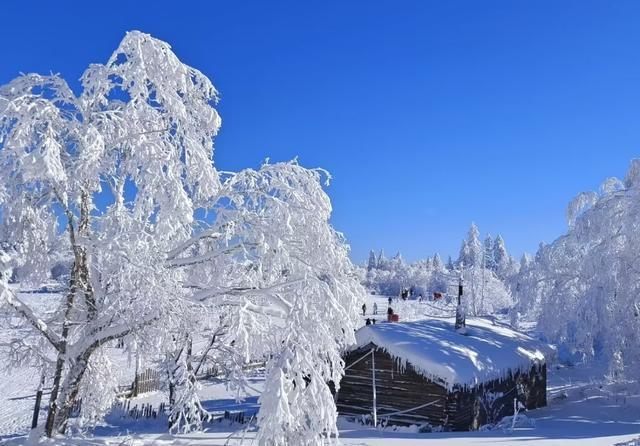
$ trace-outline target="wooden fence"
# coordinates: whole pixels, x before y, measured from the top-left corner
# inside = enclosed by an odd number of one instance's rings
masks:
[[[131,407],[131,400],[127,400],[125,401],[116,401],[113,406],[111,414],[123,418],[141,419],[139,418],[147,419],[166,418],[167,416],[166,412],[167,410],[165,403],[160,403],[157,407],[150,404],[141,404],[139,407],[137,404]]]
[[[111,415],[121,418],[142,419],[168,419],[169,413],[169,407],[165,403],[161,403],[157,406],[147,403],[131,407],[131,399],[114,403]],[[229,411],[227,410],[222,413],[209,415],[205,421],[210,422],[221,422],[226,419],[231,423],[245,424],[250,421],[253,416],[246,411]]]
[[[139,409],[137,405],[130,409],[131,398],[141,394],[163,389],[163,375],[160,371],[151,369],[145,369],[142,373],[136,374],[132,385],[120,386],[118,394],[119,397],[127,398],[126,401],[117,401],[114,405],[112,413],[120,413],[121,416],[125,416],[136,419],[141,418],[156,418],[160,416],[169,416],[165,413],[167,409],[165,403],[161,403],[157,408],[148,404],[141,405]],[[208,421],[222,420],[226,419],[232,422],[244,424],[246,420],[247,415],[245,411],[238,412],[238,411],[233,412],[225,411],[223,415],[209,417]],[[219,377],[223,376],[221,372],[216,366],[211,366],[198,373],[198,379],[206,379]],[[70,410],[70,417],[74,418],[80,415],[82,407],[82,400],[78,399],[74,404]],[[261,368],[265,366],[265,362],[253,362],[242,367],[246,370],[253,370]],[[36,402],[36,406],[34,410],[34,421],[32,421],[32,428],[36,427],[40,406],[39,402]]]
[[[121,388],[121,396],[130,397],[134,397],[144,393],[150,392],[162,389],[165,376],[160,371],[151,369],[146,369],[141,373],[135,375],[134,381],[131,386],[125,386]],[[198,372],[197,379],[209,379],[223,376],[222,370],[215,366],[210,366]],[[255,370],[265,367],[265,362],[252,362],[243,367],[244,370]]]
[[[162,375],[159,371],[150,369],[146,369],[141,373],[136,375],[130,392],[130,396],[137,396],[141,394],[153,391],[160,390],[163,382]]]

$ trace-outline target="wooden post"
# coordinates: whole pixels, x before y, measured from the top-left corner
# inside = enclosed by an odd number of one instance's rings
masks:
[[[36,397],[35,405],[33,415],[31,428],[34,429],[37,427],[42,397],[45,377],[44,372],[41,377],[40,383],[37,390]]]
[[[462,273],[463,269],[463,265],[461,263],[460,269],[460,273],[458,291],[458,303],[456,311],[455,330],[461,333],[464,333],[466,329],[466,317],[461,302],[462,297],[463,293],[463,278]]]
[[[135,376],[134,381],[132,387],[131,396],[135,397],[139,395],[140,391],[140,375],[139,377],[140,360],[137,349],[136,352],[135,374]]]
[[[374,427],[377,427],[377,404],[376,385],[375,362],[375,348],[372,348],[371,352],[372,360],[372,380],[373,402],[373,419]]]

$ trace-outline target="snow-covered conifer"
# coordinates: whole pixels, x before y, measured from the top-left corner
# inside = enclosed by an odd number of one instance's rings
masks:
[[[376,256],[373,250],[371,250],[369,254],[369,258],[367,264],[367,270],[370,271],[377,268],[377,261]]]
[[[505,243],[502,236],[498,235],[495,240],[493,247],[493,255],[495,267],[494,271],[495,271],[499,278],[503,279],[503,280],[507,278],[512,270],[511,259],[506,249]]]
[[[494,240],[490,234],[487,234],[483,243],[483,249],[482,253],[483,257],[482,262],[483,260],[483,266],[488,269],[495,272],[496,270],[496,265],[494,251]]]
[[[479,231],[475,223],[472,223],[467,235],[466,239],[464,239],[461,248],[458,263],[463,263],[465,267],[478,266],[482,263],[482,244],[479,237],[480,235]]]

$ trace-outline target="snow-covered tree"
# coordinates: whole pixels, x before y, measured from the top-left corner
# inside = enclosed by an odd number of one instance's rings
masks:
[[[495,258],[494,253],[494,241],[491,235],[487,234],[483,243],[483,249],[482,253],[483,257],[482,262],[483,260],[483,266],[488,269],[494,271],[496,270]]]
[[[463,270],[464,282],[465,286],[464,291],[463,304],[467,315],[476,316],[481,316],[494,314],[501,310],[507,309],[513,306],[514,302],[511,293],[507,288],[504,282],[498,278],[494,272],[480,266],[472,266]]]
[[[343,368],[340,351],[353,340],[357,302],[363,294],[342,237],[328,223],[332,206],[320,182],[322,171],[305,169],[295,162],[270,165],[220,176],[213,164],[213,139],[221,123],[214,106],[218,93],[204,74],[180,62],[167,44],[140,32],[129,32],[106,64],[91,65],[82,76],[82,93],[77,97],[60,76],[23,75],[0,89],[0,201],[2,220],[0,239],[11,240],[15,247],[1,255],[3,270],[21,268],[24,282],[37,284],[47,277],[62,239],[71,259],[68,287],[57,311],[48,315],[37,314],[8,286],[5,272],[0,281],[0,302],[9,305],[40,340],[35,357],[53,378],[46,432],[49,436],[65,430],[72,405],[81,397],[89,420],[108,401],[104,377],[92,375],[92,370],[109,369],[103,347],[116,339],[125,339],[127,348],[152,356],[165,355],[170,384],[174,389],[171,411],[172,424],[186,430],[199,426],[199,406],[189,331],[211,315],[221,316],[229,328],[218,341],[228,352],[225,366],[235,384],[242,387],[242,364],[259,355],[268,357],[268,381],[282,387],[266,386],[259,418],[261,444],[318,444],[336,435],[336,412],[327,382],[339,383]],[[195,222],[195,212],[210,211],[211,223]],[[27,350],[34,345],[17,339],[13,348]],[[100,395],[100,400],[85,405],[86,399]]]
[[[165,254],[175,242],[190,235],[195,209],[206,204],[219,189],[219,180],[212,163],[212,139],[221,123],[213,104],[216,100],[216,90],[204,75],[179,61],[168,45],[140,32],[130,32],[106,64],[92,64],[82,76],[82,93],[77,97],[60,76],[22,75],[0,89],[0,203],[2,210],[4,238],[16,242],[17,252],[13,262],[22,269],[24,281],[38,283],[46,277],[54,259],[52,248],[64,236],[72,260],[68,290],[58,312],[49,320],[42,320],[5,285],[0,285],[3,298],[45,339],[56,356],[46,431],[48,435],[65,429],[70,410],[78,396],[88,365],[94,361],[94,354],[110,341],[140,332],[158,320],[176,314],[175,302],[184,292],[179,285],[182,272],[165,267]]]
[[[475,223],[472,223],[467,235],[466,239],[463,240],[458,260],[458,264],[462,263],[467,267],[480,265],[482,262],[482,244],[480,240],[480,233]]]
[[[444,265],[441,258],[437,252],[433,257],[432,260],[432,265],[434,270],[442,270],[444,267]]]
[[[525,270],[530,267],[531,263],[532,264],[533,260],[530,254],[526,253],[523,253],[520,260],[518,270],[521,271]]]
[[[499,234],[495,240],[492,251],[493,251],[494,265],[494,270],[498,276],[500,278],[504,280],[511,274],[515,272],[513,267],[512,260],[507,251],[504,240]]]
[[[610,178],[603,183],[599,194],[591,193],[581,194],[569,204],[569,231],[549,245],[541,245],[534,262],[521,270],[518,276],[521,296],[529,302],[525,307],[538,321],[538,327],[550,340],[561,345],[561,352],[574,361],[597,359],[611,364],[617,377],[624,371],[627,377],[636,376],[640,373],[640,307],[640,274],[635,266],[640,264],[640,240],[638,229],[638,219],[640,215],[640,160],[634,160],[624,182]]]
[[[449,254],[447,261],[446,268],[451,271],[455,269],[455,265],[454,264],[451,256]]]
[[[376,256],[373,250],[371,250],[369,254],[369,258],[367,264],[367,270],[370,271],[376,268],[377,268],[377,261]]]
[[[223,341],[246,360],[267,357],[267,384],[260,398],[261,406],[258,416],[260,444],[319,444],[323,441],[335,441],[337,413],[328,382],[338,385],[344,370],[340,352],[353,342],[353,334],[358,320],[357,309],[364,293],[348,257],[348,249],[341,236],[329,224],[331,204],[319,181],[323,171],[305,169],[295,162],[263,165],[259,171],[243,170],[223,183],[220,202],[213,208],[215,219],[211,225],[172,253],[171,262],[178,267],[193,266],[187,282],[198,292],[192,297],[197,301],[223,307],[231,319],[230,329]],[[242,386],[242,375],[239,369],[235,383]]]
[[[484,243],[480,242],[480,234],[476,225],[472,224],[467,236],[463,241],[459,259],[456,266],[449,255],[447,265],[443,264],[439,254],[411,263],[404,262],[399,253],[392,259],[378,264],[367,272],[363,282],[366,287],[382,294],[398,295],[402,289],[412,288],[417,295],[431,296],[433,292],[449,292],[457,285],[456,277],[461,266],[468,277],[470,294],[467,311],[470,315],[484,315],[508,308],[514,304],[512,296],[510,279],[518,268],[513,266],[513,261],[504,248],[504,242],[501,236],[494,240],[491,236],[487,236]],[[502,275],[498,274],[494,253],[497,241],[501,256],[499,256]],[[465,259],[470,263],[464,263]]]

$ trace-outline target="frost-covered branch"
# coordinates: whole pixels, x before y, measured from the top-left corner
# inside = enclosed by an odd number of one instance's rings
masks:
[[[61,340],[58,335],[50,329],[48,325],[32,311],[30,307],[23,303],[7,285],[0,280],[0,300],[2,300],[13,308],[29,322],[34,328],[38,330],[57,351],[60,347]]]

